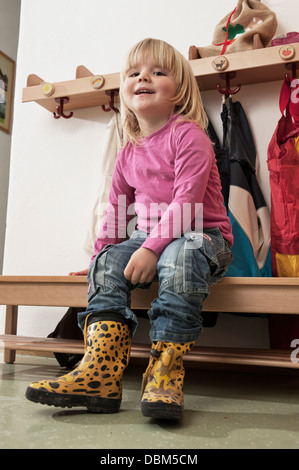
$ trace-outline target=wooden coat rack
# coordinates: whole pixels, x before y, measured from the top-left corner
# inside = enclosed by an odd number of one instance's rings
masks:
[[[285,79],[286,67],[292,71],[292,76],[296,77],[296,72],[299,67],[299,42],[290,45],[270,47],[229,54],[225,56],[190,59],[191,66],[201,91],[216,89],[225,96],[237,93],[242,86],[252,84],[275,81]],[[77,109],[98,106],[105,111],[118,111],[115,101],[120,85],[120,73],[115,73],[104,75],[95,75],[81,64],[76,70],[76,79],[67,81],[52,83],[48,83],[38,76],[34,74],[29,75],[27,81],[27,87],[23,89],[22,102],[35,102],[55,114],[55,118],[63,117],[67,119],[71,117],[73,111]],[[219,81],[225,79],[225,87],[221,86]],[[195,47],[191,46],[190,51]]]

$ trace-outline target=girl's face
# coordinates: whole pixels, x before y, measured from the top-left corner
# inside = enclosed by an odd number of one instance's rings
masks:
[[[174,110],[175,105],[171,100],[176,96],[177,86],[171,74],[166,70],[156,65],[153,59],[149,58],[144,60],[139,64],[129,69],[123,84],[123,98],[126,104],[134,113],[142,131],[143,123],[153,125],[155,122],[157,129],[165,124]]]

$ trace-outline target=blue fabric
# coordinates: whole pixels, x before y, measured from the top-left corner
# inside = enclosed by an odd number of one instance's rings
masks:
[[[235,277],[272,277],[271,255],[270,247],[265,263],[263,267],[259,267],[257,263],[251,243],[243,229],[228,210],[228,214],[230,218],[235,242],[232,248],[233,260],[226,272],[226,276]]]

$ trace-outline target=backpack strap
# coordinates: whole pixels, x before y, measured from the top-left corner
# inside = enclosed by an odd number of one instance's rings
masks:
[[[288,105],[290,100],[291,94],[291,85],[289,77],[287,76],[284,81],[282,85],[279,102],[279,106],[280,108],[281,114],[285,114],[284,113],[286,109],[288,114],[289,113],[288,109]]]
[[[291,137],[293,137],[297,135],[295,134],[299,134],[299,128],[296,128],[280,140],[283,142],[285,142]]]

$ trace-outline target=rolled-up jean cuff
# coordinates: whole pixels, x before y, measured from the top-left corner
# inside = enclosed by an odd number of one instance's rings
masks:
[[[202,328],[199,328],[196,333],[188,335],[180,334],[168,333],[164,331],[151,332],[150,337],[151,341],[159,341],[177,343],[183,344],[191,342],[195,342],[201,334],[202,332]]]
[[[122,309],[118,309],[118,312],[131,322],[131,329],[132,337],[135,333],[138,325],[138,321],[136,316],[134,312],[128,308],[120,308]],[[78,325],[80,329],[84,332],[84,328],[86,319],[88,315],[92,315],[93,313],[98,314],[100,314],[100,310],[94,311],[88,311],[88,308],[87,310],[83,312],[79,312],[77,316],[78,320]],[[107,312],[107,307],[105,310],[106,314]],[[114,310],[116,309],[112,309],[110,310]]]

